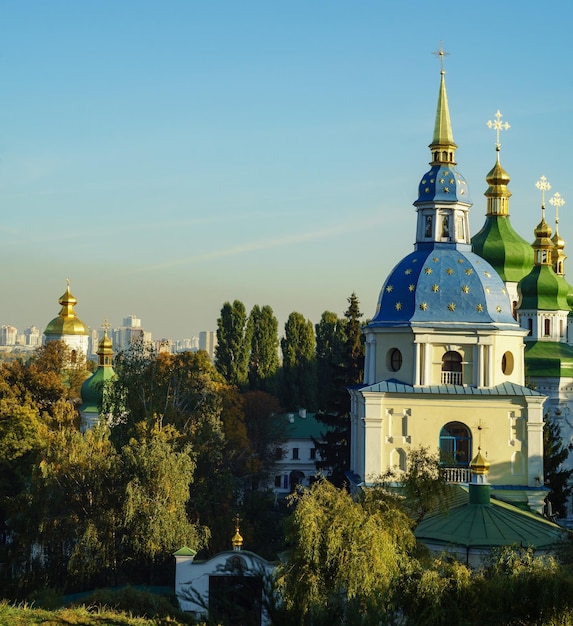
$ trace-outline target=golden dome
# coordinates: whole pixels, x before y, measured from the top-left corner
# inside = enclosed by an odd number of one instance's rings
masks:
[[[472,460],[470,464],[470,468],[475,474],[480,475],[486,475],[489,470],[490,464],[487,460],[481,453],[481,449],[479,447],[478,452],[476,456]]]
[[[61,307],[59,315],[50,321],[44,332],[45,335],[59,336],[70,335],[89,335],[89,329],[76,315],[74,307],[77,303],[76,298],[71,294],[69,282],[68,283],[66,291],[59,299],[59,303]]]
[[[539,245],[544,246],[551,246],[553,245],[551,241],[552,230],[545,220],[544,215],[544,207],[542,207],[543,210],[541,222],[537,226],[534,231],[537,240],[533,243],[534,247]]]

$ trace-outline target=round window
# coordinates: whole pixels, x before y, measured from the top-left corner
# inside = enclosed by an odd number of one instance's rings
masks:
[[[503,354],[502,359],[502,372],[506,375],[512,374],[514,367],[514,361],[513,354],[508,351]]]
[[[395,372],[400,370],[402,366],[402,355],[399,349],[394,348],[388,351],[387,358],[387,363],[388,369]]]

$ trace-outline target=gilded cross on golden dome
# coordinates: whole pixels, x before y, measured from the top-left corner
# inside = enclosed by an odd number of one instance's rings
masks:
[[[550,184],[544,175],[542,175],[540,179],[535,184],[537,188],[541,190],[542,194],[542,209],[545,209],[545,191],[549,191],[551,189],[551,185]]]
[[[557,226],[559,221],[558,213],[559,207],[563,206],[565,203],[564,199],[561,196],[558,192],[556,192],[553,197],[549,200],[550,204],[555,207],[556,212],[556,216],[555,221]]]
[[[444,72],[443,61],[444,61],[444,57],[449,55],[450,53],[446,52],[443,48],[442,41],[440,41],[440,45],[439,49],[433,52],[432,54],[439,58],[440,62],[441,72]]]
[[[111,325],[107,319],[107,317],[101,325],[101,326],[104,330],[104,333],[107,333],[108,329],[112,326]]]
[[[501,121],[502,115],[499,108],[495,115],[495,120],[488,120],[487,124],[488,128],[493,128],[496,132],[496,149],[499,150],[501,146],[500,141],[500,130],[508,130],[510,127],[509,123]]]

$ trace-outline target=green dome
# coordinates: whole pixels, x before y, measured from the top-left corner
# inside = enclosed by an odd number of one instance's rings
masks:
[[[554,311],[558,310],[569,311],[568,298],[570,288],[566,281],[555,273],[550,265],[535,265],[531,271],[518,285],[518,290],[520,298],[518,306],[519,310],[537,310]]]
[[[103,390],[105,382],[114,378],[115,374],[112,367],[100,367],[82,384],[81,391],[82,405],[80,409],[81,411],[85,411],[89,408],[99,409],[103,395]]]
[[[518,282],[529,273],[534,262],[534,251],[531,245],[514,230],[507,215],[487,215],[485,223],[481,230],[471,238],[473,251],[491,264],[498,273],[504,282]]]
[[[535,341],[537,342],[526,342],[525,347],[525,367],[526,377],[573,377],[573,347],[563,342]]]

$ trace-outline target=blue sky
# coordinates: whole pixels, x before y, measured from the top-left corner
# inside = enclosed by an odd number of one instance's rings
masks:
[[[59,311],[58,300],[69,276],[82,321],[97,328],[106,317],[116,327],[128,314],[136,314],[155,337],[184,338],[215,327],[222,302],[240,298],[246,306],[270,304],[282,324],[295,309],[316,323],[325,309],[343,313],[348,295],[356,291],[366,317],[373,315],[379,290],[392,266],[413,249],[416,189],[428,165],[439,82],[439,61],[431,55],[443,40],[447,87],[459,169],[468,182],[474,204],[471,215],[472,233],[482,227],[485,210],[485,177],[495,160],[495,133],[485,126],[499,108],[512,129],[502,135],[502,163],[510,176],[512,225],[529,241],[540,216],[540,194],[534,184],[543,174],[568,203],[560,210],[560,234],[573,245],[573,178],[570,172],[573,135],[572,3],[558,0],[543,10],[538,2],[464,2],[442,5],[426,2],[259,1],[127,0],[80,1],[0,0],[0,248],[2,302],[0,324],[44,326]]]

